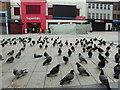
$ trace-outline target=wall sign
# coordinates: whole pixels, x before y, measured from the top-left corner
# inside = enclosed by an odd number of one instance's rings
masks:
[[[26,17],[27,20],[40,20],[40,18],[38,17]]]

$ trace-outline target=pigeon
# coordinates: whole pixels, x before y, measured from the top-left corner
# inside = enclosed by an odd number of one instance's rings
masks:
[[[13,69],[13,73],[17,79],[21,77],[26,75],[28,73],[26,69],[22,70]]]
[[[68,57],[64,56],[63,55],[63,60],[65,63],[66,65],[68,63],[69,59]]]
[[[63,47],[63,44],[61,42],[60,47]]]
[[[119,79],[120,71],[120,61],[114,68],[114,78]]]
[[[98,52],[101,53],[105,51],[101,48],[98,48]]]
[[[110,54],[109,55],[109,51],[106,51],[105,54],[106,58],[108,58]]]
[[[20,51],[16,54],[15,58],[20,58],[21,55],[21,51]]]
[[[87,60],[85,60],[85,58],[80,54],[82,53],[79,53],[79,57],[80,63],[81,63],[85,62],[87,65]]]
[[[44,56],[47,58],[49,56],[47,52],[44,52]]]
[[[48,47],[48,45],[45,45],[45,49],[49,48]]]
[[[24,47],[19,50],[20,52],[25,50],[25,47]]]
[[[74,77],[74,70],[71,70],[64,78],[60,80],[60,85],[62,85],[66,83],[70,83],[72,79],[73,81]]]
[[[74,45],[73,47],[72,45],[71,49],[74,53],[75,50]]]
[[[53,67],[51,71],[49,71],[51,72],[47,74],[47,78],[48,77],[52,75],[55,75],[56,76],[59,71],[60,64],[56,65],[58,66]]]
[[[70,47],[71,46],[74,44],[70,43]]]
[[[13,45],[16,45],[18,43],[15,41],[14,40]]]
[[[100,52],[98,56],[99,60],[104,61],[106,61],[108,64],[108,62],[105,58],[105,57],[101,55],[101,54]]]
[[[88,53],[89,58],[92,58],[93,52],[92,54],[92,50],[89,50]]]
[[[52,62],[52,57],[50,56],[49,55],[43,63],[43,65],[44,67],[47,63],[47,65],[50,64],[51,60]]]
[[[34,54],[34,58],[40,58],[44,55],[40,55]]]
[[[107,48],[106,46],[106,51],[108,51],[112,48],[109,46]]]
[[[8,51],[7,55],[13,55],[14,54],[14,50],[13,50],[9,52]]]
[[[63,43],[62,42],[61,39],[58,43],[59,44]]]
[[[40,50],[42,47],[41,43],[39,46]]]
[[[101,68],[100,76],[99,74],[99,79],[103,85],[105,85],[107,88],[107,90],[111,90],[108,79],[107,79],[106,75],[105,75],[103,70]]]
[[[62,52],[61,48],[59,48],[58,53],[59,57],[60,56]]]
[[[1,56],[3,55],[0,55],[0,60],[4,60],[5,59]]]
[[[100,69],[100,70],[105,67],[105,61],[103,60],[104,61],[100,61],[98,64],[98,69]]]
[[[68,56],[70,57],[72,53],[72,52],[69,48],[68,50]]]
[[[88,72],[83,68],[85,67],[83,67],[78,63],[76,63],[78,72],[79,72],[79,75],[83,75],[87,76],[85,75],[90,76]]]
[[[120,60],[120,54],[118,53],[116,53],[114,57],[115,57],[115,61],[117,64]]]
[[[83,49],[82,47],[84,53],[86,50],[83,46]]]
[[[8,58],[6,62],[8,63],[12,63],[14,61],[14,57],[9,57],[11,58]]]
[[[65,45],[67,46],[68,45],[68,41],[66,39]]]
[[[35,45],[35,41],[32,41],[32,45],[34,46]]]

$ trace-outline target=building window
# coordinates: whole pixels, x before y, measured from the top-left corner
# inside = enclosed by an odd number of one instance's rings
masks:
[[[104,14],[104,19],[106,19],[106,14]]]
[[[117,15],[117,20],[120,20],[120,14]]]
[[[92,13],[92,19],[96,18],[95,17],[95,13]]]
[[[100,14],[96,13],[96,19],[98,19],[98,15]]]
[[[110,19],[110,14],[108,14],[107,18]]]
[[[100,15],[100,19],[102,19],[102,12]]]
[[[118,6],[118,10],[120,10],[120,3]]]
[[[113,14],[113,19],[116,19],[116,14]]]
[[[26,5],[26,14],[40,14],[40,5]]]
[[[99,4],[96,4],[96,9],[99,9]]]
[[[80,10],[78,9],[76,9],[76,16],[80,16],[79,15]]]
[[[14,7],[14,15],[20,15],[20,7]]]
[[[91,3],[89,3],[88,6],[88,8],[91,8]]]
[[[110,10],[110,5],[108,5],[108,10]]]
[[[95,8],[95,4],[93,2],[92,7],[93,8]]]
[[[91,19],[91,13],[88,13],[88,19]]]
[[[104,9],[106,9],[106,4],[104,4]]]
[[[48,15],[53,15],[53,8],[48,8]]]
[[[115,4],[113,7],[113,10],[117,10],[117,8]]]
[[[103,5],[101,3],[100,5],[100,9],[103,9]]]

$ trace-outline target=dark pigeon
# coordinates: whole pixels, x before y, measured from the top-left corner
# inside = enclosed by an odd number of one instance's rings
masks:
[[[50,64],[51,60],[52,62],[52,57],[50,55],[49,58],[48,56],[44,62],[43,61],[43,66]]]

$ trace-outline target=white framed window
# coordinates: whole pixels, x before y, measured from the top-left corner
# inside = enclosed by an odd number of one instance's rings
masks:
[[[102,19],[102,13],[100,13],[100,19]]]
[[[106,19],[106,14],[104,14],[104,19]]]
[[[88,13],[88,19],[91,19],[91,13]]]
[[[96,15],[96,19],[98,19],[99,14],[97,12]]]

